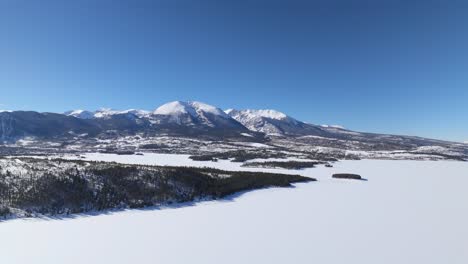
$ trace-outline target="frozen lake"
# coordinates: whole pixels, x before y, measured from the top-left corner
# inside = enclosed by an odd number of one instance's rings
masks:
[[[293,263],[322,263],[397,264],[434,263],[467,264],[468,257],[468,162],[392,161],[363,160],[337,162],[334,168],[316,168],[290,172],[315,177],[319,182],[299,184],[294,188],[267,189],[250,192],[222,201],[204,202],[176,209],[152,210],[131,210],[94,216],[79,216],[63,220],[44,220],[36,219],[14,220],[0,223],[0,251],[2,263],[42,263],[46,264],[81,263]],[[121,156],[92,154],[87,159],[116,160],[127,163],[144,163],[166,165],[216,166],[225,169],[238,169],[239,164],[231,164],[225,160],[217,163],[187,161],[187,157],[167,155]],[[370,181],[331,180],[331,174],[336,172],[358,173]],[[286,170],[272,170],[279,173]]]

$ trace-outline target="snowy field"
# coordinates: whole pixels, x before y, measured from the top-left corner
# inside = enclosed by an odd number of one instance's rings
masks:
[[[319,167],[300,171],[260,169],[266,171],[297,173],[318,178],[318,182],[299,184],[294,188],[278,188],[253,191],[221,201],[204,202],[179,208],[136,210],[55,220],[33,219],[13,220],[0,223],[0,247],[1,263],[42,263],[46,264],[81,263],[278,263],[319,263],[400,264],[433,263],[468,264],[468,162],[428,161],[389,161],[363,160],[336,162],[334,168]],[[188,160],[187,156],[167,155],[123,156],[96,154],[89,154],[86,159],[117,161],[127,163],[170,165],[211,166],[223,169],[238,169],[253,170],[227,161],[211,162],[197,162]],[[359,173],[370,181],[331,180],[331,174],[337,172]]]

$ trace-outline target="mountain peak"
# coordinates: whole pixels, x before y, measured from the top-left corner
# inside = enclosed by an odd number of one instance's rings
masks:
[[[189,104],[196,109],[197,112],[201,111],[206,113],[210,113],[214,115],[226,117],[228,117],[229,116],[220,109],[214,106],[204,103],[196,101],[189,101],[188,104]]]
[[[245,118],[253,119],[264,118],[283,121],[296,121],[295,119],[283,113],[276,110],[268,109],[264,109],[256,110],[252,109],[240,110],[233,109],[229,109],[224,112],[232,117],[241,115]]]
[[[261,132],[272,135],[273,134],[284,134],[291,130],[292,127],[301,125],[301,122],[298,121],[291,117],[290,117],[283,113],[278,111],[269,109],[255,110],[251,109],[243,110],[227,109],[226,113],[249,129],[254,131]]]
[[[284,120],[290,117],[281,112],[275,110],[269,109],[262,109],[260,110],[245,110],[245,114],[246,113],[250,115],[255,115],[267,118],[279,120]]]
[[[217,116],[230,117],[220,109],[214,106],[204,103],[196,101],[190,101],[186,102],[180,101],[174,101],[165,104],[157,108],[152,114],[159,115],[168,115],[175,116],[183,114],[188,114],[194,117],[196,117],[203,113],[207,113],[212,114]]]
[[[230,108],[231,109],[226,109],[224,112],[229,115],[235,111],[237,111],[237,110]]]
[[[145,117],[149,116],[151,112],[145,110],[137,109],[129,109],[127,110],[126,110],[118,112],[118,114],[132,114],[136,116],[142,118],[140,117]]]
[[[173,115],[188,114],[193,115],[195,114],[193,110],[187,102],[177,101],[172,101],[174,102],[169,102],[158,107],[153,113],[153,114],[158,115]]]
[[[70,116],[71,116],[82,119],[90,119],[94,118],[94,113],[90,112],[91,111],[81,110],[72,110],[64,113],[65,115]]]
[[[114,115],[118,113],[119,112],[110,108],[100,108],[100,109],[94,112],[94,117],[97,118],[105,118]]]
[[[149,112],[144,110],[132,109],[121,111],[115,110],[108,108],[102,108],[94,112],[89,111],[85,110],[74,110],[65,112],[64,114],[68,116],[71,116],[82,119],[106,118],[107,118],[114,115],[123,114],[130,114],[134,115],[138,117],[143,117],[147,116],[151,113]]]

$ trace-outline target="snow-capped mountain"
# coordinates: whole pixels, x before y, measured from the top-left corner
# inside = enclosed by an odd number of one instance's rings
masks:
[[[91,119],[95,118],[95,113],[89,111],[83,110],[71,110],[73,111],[68,111],[64,113],[65,115],[70,116],[71,116],[82,119]]]
[[[204,103],[193,101],[186,102],[178,101],[173,101],[165,104],[157,108],[153,113],[151,118],[155,124],[168,124],[193,127],[198,126],[204,126],[214,128],[227,129],[246,130],[244,126],[235,120],[218,108]]]
[[[333,137],[334,135],[326,128],[319,126],[310,124],[300,121],[281,112],[274,110],[240,110],[230,109],[225,112],[250,130],[263,133],[272,136],[298,136],[311,135],[325,137]]]
[[[445,141],[426,139],[417,137],[358,132],[345,129],[341,126],[333,125],[316,125],[303,122],[293,118],[283,113],[273,110],[240,110],[230,109],[225,112],[248,128],[249,130],[263,133],[270,137],[274,136],[279,137],[288,138],[287,141],[293,140],[308,145],[336,146],[345,147],[350,145],[357,146],[368,149],[390,149],[394,150],[399,149],[409,149],[416,148],[420,146],[433,146],[431,145],[446,146],[451,143]]]
[[[151,113],[149,111],[136,109],[130,109],[121,111],[103,108],[103,109],[98,110],[94,113],[94,117],[97,118],[107,118],[111,116],[120,115],[136,116],[136,117],[140,118],[144,118],[148,117]]]
[[[30,111],[15,111],[11,112],[4,112],[0,113],[0,139],[4,142],[15,141],[26,137],[49,138],[53,138],[57,139],[63,136],[74,134],[84,134],[95,135],[101,130],[98,126],[90,120],[77,118],[61,114],[51,113],[41,113]]]
[[[153,113],[155,115],[165,115],[169,116],[176,117],[184,115],[189,115],[196,118],[199,118],[209,114],[227,119],[231,118],[220,109],[210,105],[204,103],[193,101],[186,102],[178,101],[173,101],[175,102],[170,102],[163,105],[157,108]]]
[[[258,117],[273,119],[279,120],[283,120],[292,119],[292,118],[281,112],[274,110],[269,109],[265,110],[250,110],[252,109],[244,110],[229,109],[225,111],[225,113],[231,115],[236,115],[241,114],[253,119],[254,118],[260,118]]]
[[[205,125],[213,127],[221,124],[222,125],[226,125],[226,120],[229,123],[234,123],[231,117],[218,108],[204,103],[193,101],[186,102],[178,101],[174,101],[162,105],[152,112],[144,110],[132,109],[122,111],[105,108],[100,109],[94,112],[82,110],[76,110],[65,112],[65,115],[83,119],[104,119],[119,115],[127,115],[130,119],[135,117],[149,120],[154,124],[164,124],[168,123],[180,125]]]
[[[273,110],[244,110],[228,109],[226,113],[249,129],[253,131],[260,132],[271,135],[282,135],[294,132],[296,126],[300,125],[300,122],[291,117],[290,117],[283,113]]]
[[[151,114],[149,111],[133,109],[125,110],[124,111],[114,110],[106,108],[102,108],[98,110],[93,112],[84,110],[74,110],[65,112],[64,114],[68,116],[71,116],[82,119],[107,118],[117,115],[132,115],[141,118],[147,117]]]
[[[132,122],[134,122],[139,126],[135,128],[150,135],[162,134],[175,135],[202,136],[215,136],[224,138],[226,136],[237,136],[250,131],[237,121],[232,118],[217,107],[196,101],[183,102],[179,100],[162,105],[152,112],[144,110],[133,109],[121,111],[120,110],[102,109],[92,112],[80,110],[70,111],[65,114],[76,118],[90,120],[99,127],[109,129],[118,130],[120,125],[125,124],[125,129],[130,131]]]
[[[120,114],[120,111],[113,110],[109,108],[102,108],[94,112],[94,117],[97,118],[108,118],[112,116]]]
[[[270,141],[273,145],[286,149],[307,151],[311,148],[322,147],[351,150],[399,150],[429,153],[442,153],[438,148],[419,148],[429,146],[454,147],[461,148],[464,155],[468,155],[468,149],[464,144],[407,136],[401,136],[358,132],[345,129],[340,126],[316,125],[303,122],[275,110],[239,110],[231,109],[224,112],[218,107],[195,101],[184,102],[180,101],[173,101],[158,107],[153,112],[142,110],[132,109],[123,111],[107,109],[101,109],[94,112],[83,110],[70,111],[62,114],[16,111],[0,112],[0,142],[13,143],[19,140],[30,137],[38,140],[66,142],[76,140],[78,134],[81,139],[91,141],[105,139],[118,141],[127,137],[136,137],[143,140],[160,137],[176,137],[191,138],[199,140],[266,143]]]

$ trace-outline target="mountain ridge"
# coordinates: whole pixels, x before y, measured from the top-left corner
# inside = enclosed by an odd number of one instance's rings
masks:
[[[353,149],[388,150],[406,150],[424,146],[448,146],[462,143],[431,139],[414,136],[393,135],[352,131],[338,126],[328,126],[311,124],[296,119],[277,110],[265,109],[258,110],[250,109],[243,110],[229,109],[224,111],[217,107],[197,101],[174,101],[162,105],[151,111],[132,109],[124,110],[100,109],[93,112],[85,110],[68,111],[62,114],[52,113],[42,113],[31,111],[8,111],[0,112],[0,140],[4,143],[13,143],[20,139],[28,137],[57,141],[65,141],[75,139],[77,134],[84,135],[88,138],[115,139],[130,136],[138,136],[144,138],[167,136],[195,138],[210,140],[226,140],[259,142],[272,141],[278,142],[287,141],[289,145],[300,144],[307,146],[330,146]]]

